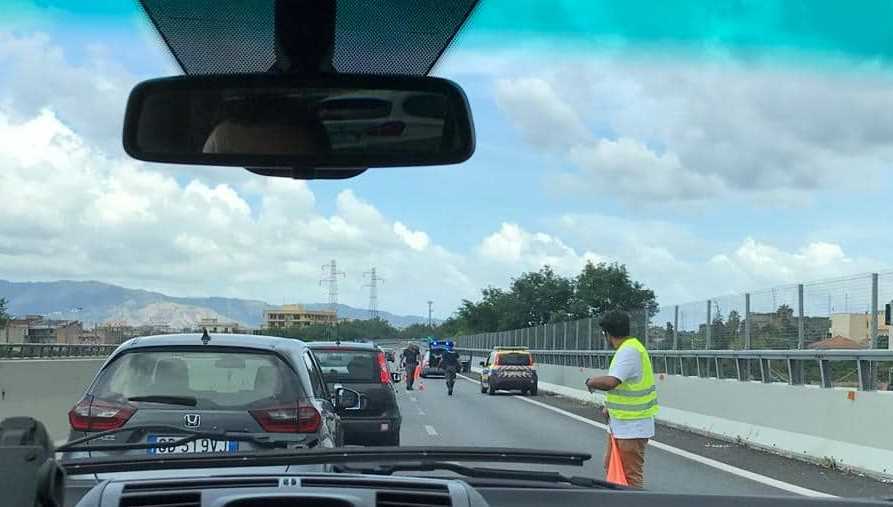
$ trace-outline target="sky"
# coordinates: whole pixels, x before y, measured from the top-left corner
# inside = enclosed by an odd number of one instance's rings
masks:
[[[238,169],[147,164],[127,158],[119,142],[127,93],[141,80],[180,72],[132,2],[11,1],[0,9],[0,278],[14,280],[96,280],[184,296],[212,295],[261,299],[272,303],[325,301],[321,267],[334,258],[346,275],[340,282],[341,302],[361,307],[368,303],[367,272],[375,266],[380,277],[379,308],[398,313],[424,314],[431,299],[436,317],[450,316],[462,299],[474,299],[485,285],[506,286],[515,275],[547,265],[573,276],[587,261],[624,263],[635,279],[654,289],[662,306],[757,288],[889,269],[893,236],[885,233],[893,156],[893,41],[884,25],[891,14],[889,2],[862,2],[856,10],[837,2],[674,2],[656,10],[654,2],[490,0],[479,7],[433,73],[460,83],[471,101],[478,148],[471,160],[454,166],[373,170],[346,181],[305,182],[263,178]]]

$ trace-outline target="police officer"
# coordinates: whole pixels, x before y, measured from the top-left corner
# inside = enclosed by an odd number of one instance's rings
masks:
[[[448,390],[448,395],[452,396],[457,372],[460,368],[459,355],[453,348],[451,344],[443,354],[440,364],[441,368],[445,370],[447,390]]]
[[[409,344],[403,351],[401,355],[401,361],[406,373],[406,387],[407,391],[413,390],[413,382],[414,384],[416,370],[420,361],[420,349],[414,344]]]

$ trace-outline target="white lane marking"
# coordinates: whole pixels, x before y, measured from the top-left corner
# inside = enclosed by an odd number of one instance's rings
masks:
[[[409,397],[410,401],[415,402],[417,402],[417,398],[413,396],[411,396]]]
[[[426,414],[422,408],[420,406],[418,409],[418,414],[422,416],[426,415]]]
[[[433,426],[429,425],[425,425],[425,429],[427,433],[431,436],[437,436],[438,434],[436,430]]]
[[[837,496],[826,493],[802,487],[743,469],[709,458],[686,451],[651,439],[648,444],[653,447],[725,472],[785,491],[805,496],[834,498]],[[541,402],[522,396],[512,395],[512,397],[557,413],[586,424],[602,429],[607,431],[607,425]],[[476,380],[459,374],[459,376],[471,382],[481,384]]]

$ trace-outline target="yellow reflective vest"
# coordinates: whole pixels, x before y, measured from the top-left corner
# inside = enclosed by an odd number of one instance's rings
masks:
[[[644,419],[656,415],[659,409],[652,365],[647,351],[640,341],[634,337],[630,337],[622,343],[617,352],[626,348],[633,348],[640,354],[642,367],[642,376],[637,382],[625,381],[612,390],[607,392],[605,405],[611,418],[622,420]],[[612,368],[618,353],[614,354],[610,365]]]

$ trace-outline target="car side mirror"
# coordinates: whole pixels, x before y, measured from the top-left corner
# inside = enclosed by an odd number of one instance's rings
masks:
[[[335,406],[336,410],[343,411],[360,410],[364,409],[368,400],[358,392],[353,390],[341,387],[335,390]]]
[[[486,362],[484,361],[480,361],[479,365],[483,367],[486,366]]]
[[[394,383],[399,383],[402,381],[403,375],[399,372],[392,372],[391,374],[391,378]]]

